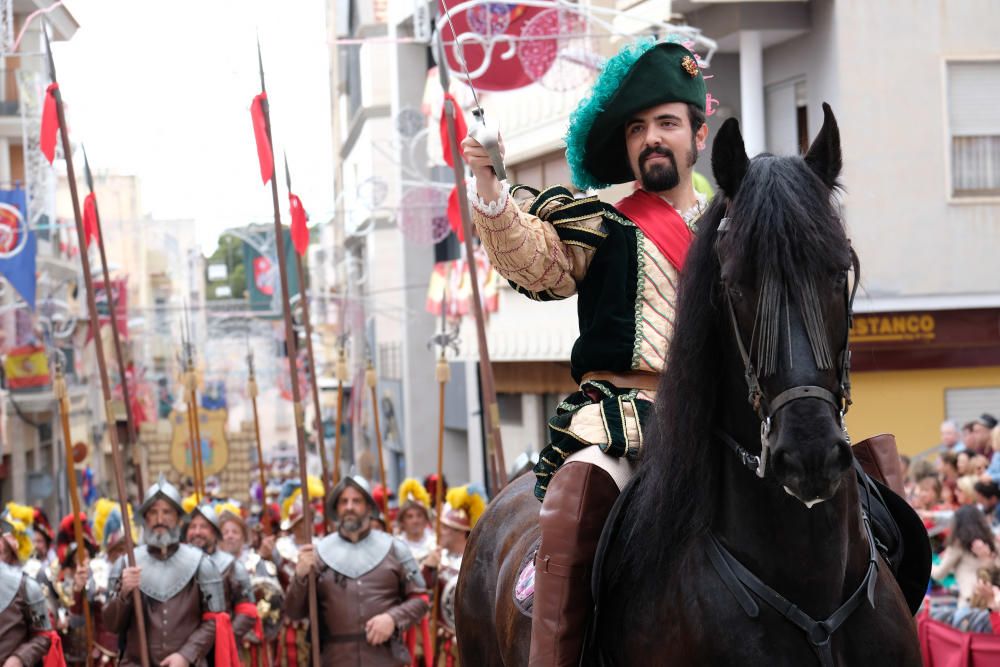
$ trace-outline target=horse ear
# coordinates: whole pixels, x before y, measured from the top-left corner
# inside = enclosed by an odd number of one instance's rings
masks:
[[[842,168],[842,156],[839,131],[838,125],[831,108],[827,103],[823,103],[824,120],[822,128],[806,154],[805,161],[815,174],[830,188],[835,187]]]
[[[738,121],[734,118],[728,118],[720,129],[713,143],[711,162],[714,176],[722,192],[731,199],[736,195],[746,173],[749,161],[746,152]]]

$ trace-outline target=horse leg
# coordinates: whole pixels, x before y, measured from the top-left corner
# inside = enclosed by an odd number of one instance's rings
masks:
[[[570,461],[560,467],[550,481],[539,517],[542,539],[536,562],[535,589],[529,664],[533,667],[575,667],[579,664],[586,627],[593,605],[590,577],[597,546],[605,521],[619,494],[619,489],[609,473],[596,465],[580,461]]]

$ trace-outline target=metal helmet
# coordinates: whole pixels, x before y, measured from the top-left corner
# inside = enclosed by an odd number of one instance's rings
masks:
[[[168,481],[163,473],[161,473],[159,479],[147,490],[144,501],[140,507],[140,515],[144,516],[155,502],[159,499],[165,500],[175,508],[180,516],[184,515],[181,495],[177,488]]]
[[[205,519],[213,528],[218,536],[221,537],[221,526],[218,515],[210,503],[203,503],[197,506],[191,511],[190,516],[193,519],[195,515],[199,515]]]
[[[349,486],[356,489],[361,492],[370,508],[374,510],[379,509],[372,496],[369,484],[366,479],[358,475],[352,476],[345,476],[333,489],[328,496],[325,506],[327,517],[335,517],[337,503],[340,496]]]

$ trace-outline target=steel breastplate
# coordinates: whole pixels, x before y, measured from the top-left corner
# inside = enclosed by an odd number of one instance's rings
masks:
[[[186,544],[180,544],[178,550],[166,560],[157,559],[150,554],[146,545],[138,547],[135,551],[136,563],[142,570],[139,587],[142,593],[160,602],[165,602],[180,592],[196,574],[201,560],[205,555],[201,550]]]
[[[6,610],[15,597],[20,587],[23,575],[21,571],[15,567],[0,563],[0,612]]]
[[[215,564],[221,575],[225,576],[235,560],[235,558],[232,554],[218,549],[207,557]]]
[[[333,570],[350,578],[358,578],[369,572],[379,565],[389,553],[393,544],[393,538],[387,534],[380,531],[371,531],[365,538],[356,543],[344,539],[337,533],[324,537],[317,545],[317,552],[322,562]]]

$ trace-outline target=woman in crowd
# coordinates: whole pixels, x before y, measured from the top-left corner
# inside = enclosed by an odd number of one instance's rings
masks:
[[[959,597],[958,603],[960,608],[967,606],[975,588],[980,569],[1000,569],[1000,559],[995,538],[986,517],[980,509],[974,505],[965,505],[956,511],[952,520],[950,534],[939,564],[932,568],[931,578],[939,582],[950,574],[954,575],[958,587]]]

